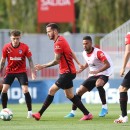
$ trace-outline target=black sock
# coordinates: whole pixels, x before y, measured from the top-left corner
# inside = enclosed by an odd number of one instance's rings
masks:
[[[25,93],[24,92],[25,98],[26,103],[27,105],[28,111],[31,111],[32,109],[32,103],[31,96],[29,92]]]
[[[49,106],[52,102],[54,98],[54,96],[48,95],[42,107],[39,112],[41,116],[43,113]]]
[[[100,87],[97,87],[101,101],[103,105],[106,104],[106,94],[104,89],[101,85]]]
[[[122,113],[122,117],[127,116],[127,105],[128,97],[127,92],[120,92],[120,100],[119,98],[120,102],[120,106]]]
[[[75,95],[74,96],[72,99],[69,99],[82,111],[84,115],[88,115],[89,113],[89,112],[82,103],[80,99]]]
[[[72,106],[72,110],[76,110],[77,108],[77,107],[73,102]],[[81,101],[81,96],[80,96],[76,94],[76,95]]]
[[[5,108],[7,108],[8,97],[7,93],[1,93],[1,98],[3,110]]]

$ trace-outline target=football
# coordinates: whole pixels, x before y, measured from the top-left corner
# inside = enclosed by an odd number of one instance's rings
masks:
[[[10,109],[6,108],[4,109],[2,109],[0,113],[0,118],[4,121],[10,121],[13,117],[13,113]]]
[[[20,98],[19,100],[19,104],[24,104],[25,102],[25,98]]]

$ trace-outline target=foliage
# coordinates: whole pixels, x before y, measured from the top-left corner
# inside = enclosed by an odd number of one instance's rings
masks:
[[[2,16],[0,17],[3,21],[1,22],[2,24],[1,28],[6,28],[4,27],[13,29],[15,28],[23,30],[21,31],[30,32],[36,32],[36,27],[37,29],[36,24],[36,1],[34,0],[28,0],[30,1],[22,0],[15,0],[13,1],[17,2],[13,4],[12,2],[13,0],[1,0],[0,3],[1,7],[3,4],[4,6],[1,10],[0,8],[0,12],[4,12]]]
[[[78,0],[75,4],[75,9],[76,23],[75,21],[76,28],[76,32],[79,33],[107,33],[111,31],[128,20],[130,17],[130,10],[129,6],[130,4],[130,0]],[[37,19],[37,0],[0,0],[0,28],[2,29],[6,28],[7,30],[8,28],[12,29],[16,28],[28,33],[44,32],[45,34],[45,30],[43,30],[43,26],[44,28],[46,24],[41,24],[38,28]],[[61,23],[60,26],[61,28],[61,32],[64,32],[68,31],[73,32],[75,31],[74,26],[72,23]]]
[[[78,26],[80,28],[80,32],[85,33],[87,32],[92,33],[99,33],[97,32],[103,33],[107,33],[118,27],[118,26],[122,24],[128,20],[129,20],[130,16],[130,7],[129,9],[130,1],[128,0],[92,0],[80,0],[79,5],[80,3],[80,10]]]

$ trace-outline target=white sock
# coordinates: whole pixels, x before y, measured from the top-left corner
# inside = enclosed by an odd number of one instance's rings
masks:
[[[32,111],[27,111],[29,112],[27,113],[32,115]]]
[[[101,108],[108,109],[107,104],[105,104],[101,106],[103,107]]]
[[[76,111],[77,110],[71,110],[70,114],[71,113],[75,115]]]

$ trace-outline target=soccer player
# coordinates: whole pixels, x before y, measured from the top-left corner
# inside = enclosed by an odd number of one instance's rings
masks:
[[[83,46],[84,50],[83,52],[83,56],[86,61],[86,63],[79,71],[79,73],[83,71],[84,69],[89,68],[89,75],[87,79],[81,84],[76,93],[76,94],[81,100],[81,96],[86,92],[90,91],[95,87],[96,87],[99,93],[100,98],[102,103],[102,108],[100,114],[99,112],[99,117],[103,117],[108,113],[108,109],[106,101],[106,94],[104,88],[103,89],[104,85],[108,82],[109,77],[112,73],[112,62],[109,56],[106,54],[101,50],[92,46],[92,40],[90,36],[85,36],[83,39]],[[67,118],[74,117],[77,108],[73,103],[71,112],[68,115],[64,116]]]
[[[17,78],[22,88],[23,93],[24,93],[27,106],[28,110],[28,113],[27,118],[33,117],[32,116],[32,103],[30,94],[28,90],[28,78],[26,72],[26,56],[28,60],[31,70],[32,79],[35,79],[35,72],[32,58],[32,54],[28,46],[24,43],[20,42],[21,34],[21,32],[17,30],[14,30],[10,32],[10,38],[11,42],[4,45],[3,49],[2,50],[2,57],[0,61],[0,71],[2,74],[2,71],[5,65],[6,59],[7,57],[7,61],[8,63],[6,67],[6,70],[3,83],[3,87],[1,95],[2,107],[4,108],[2,109],[7,108],[8,97],[7,92],[9,88],[13,82],[15,78]]]
[[[35,66],[36,71],[37,70],[41,70],[45,68],[53,66],[59,64],[59,67],[60,75],[56,82],[53,84],[49,90],[48,95],[46,98],[46,99],[41,108],[37,113],[31,115],[37,120],[41,120],[40,119],[42,115],[52,102],[55,94],[59,89],[63,89],[65,94],[67,98],[73,102],[83,113],[85,115],[79,120],[91,120],[93,117],[91,113],[86,109],[80,100],[77,96],[73,94],[73,79],[75,79],[76,75],[76,71],[75,66],[73,60],[77,60],[76,57],[70,47],[68,43],[65,39],[64,37],[59,35],[59,28],[56,23],[51,23],[46,26],[46,31],[49,38],[54,41],[54,51],[55,55],[54,60],[51,61],[51,62],[44,64],[39,64]]]
[[[119,85],[120,100],[119,98],[120,103],[121,115],[118,119],[114,120],[115,123],[124,123],[128,122],[127,109],[127,105],[128,97],[127,92],[130,87],[130,70],[125,76],[120,86]],[[130,32],[128,32],[125,38],[125,52],[123,60],[123,65],[120,71],[120,76],[123,77],[124,75],[126,66],[130,57]]]

